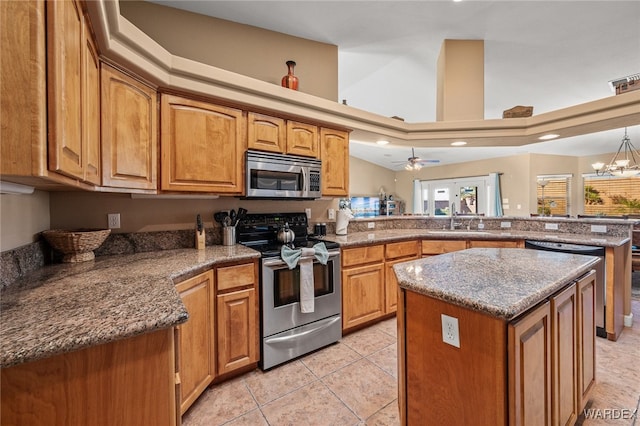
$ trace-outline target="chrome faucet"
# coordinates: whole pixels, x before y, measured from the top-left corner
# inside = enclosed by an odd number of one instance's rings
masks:
[[[461,224],[460,222],[455,222],[455,217],[456,219],[457,215],[455,208],[455,202],[454,202],[452,203],[451,204],[451,213],[450,226],[450,230],[454,230],[458,228]]]

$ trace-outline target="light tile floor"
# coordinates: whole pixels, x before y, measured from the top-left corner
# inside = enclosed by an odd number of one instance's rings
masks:
[[[183,417],[183,425],[293,425],[398,425],[396,342],[396,319],[390,319],[346,336],[338,343],[266,372],[256,370],[207,390]],[[579,418],[578,425],[634,425],[634,419],[629,417],[637,408],[640,396],[640,300],[633,300],[632,305],[635,320],[633,328],[626,328],[617,342],[611,342],[605,339],[597,338],[597,381],[589,408],[601,418],[592,419]]]

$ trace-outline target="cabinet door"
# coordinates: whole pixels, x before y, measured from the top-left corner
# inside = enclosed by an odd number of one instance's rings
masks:
[[[79,179],[84,179],[84,154],[82,128],[83,117],[82,100],[82,87],[83,65],[82,56],[84,40],[84,19],[80,4],[75,1],[46,2],[47,10],[47,59],[48,69],[49,169]]]
[[[319,153],[318,144],[318,130],[317,126],[293,121],[287,121],[286,127],[287,131],[286,135],[286,153],[290,154],[306,156],[317,158]]]
[[[187,322],[179,326],[179,340],[178,344],[179,350],[179,372],[181,380],[180,412],[184,413],[212,381],[215,376],[215,352],[214,327],[214,298],[213,271],[207,272],[177,284],[176,288],[189,314],[189,318]]]
[[[248,115],[247,132],[248,148],[279,153],[284,153],[286,149],[286,125],[284,119],[251,112]]]
[[[125,74],[107,65],[103,65],[101,70],[102,90],[102,146],[103,168],[103,186],[142,189],[157,189],[157,96],[156,91]]]
[[[347,196],[349,193],[349,136],[347,131],[339,131],[325,128],[321,128],[320,135],[320,151],[322,163],[322,195],[329,196]]]
[[[463,250],[467,248],[467,242],[464,240],[423,240],[421,246],[422,256],[436,255],[456,251]]]
[[[578,410],[582,411],[585,407],[595,383],[596,370],[595,315],[596,285],[597,274],[594,271],[577,282],[577,294],[578,300],[577,305],[578,311],[577,315],[578,333],[578,370],[577,374],[578,398]]]
[[[83,127],[84,159],[83,168],[84,172],[83,179],[88,182],[98,185],[101,185],[101,150],[100,123],[100,64],[98,54],[90,32],[88,26],[84,24],[83,29],[83,52],[82,50],[83,71],[82,110],[83,114],[82,123]]]
[[[469,248],[515,248],[524,247],[523,242],[521,241],[516,241],[494,240],[469,240]]]
[[[578,415],[577,404],[578,400],[577,389],[577,331],[576,314],[577,302],[576,285],[572,284],[560,293],[551,297],[552,359],[552,425],[570,425],[575,423]]]
[[[384,263],[374,265],[345,269],[343,269],[342,276],[343,304],[343,330],[362,324],[375,319],[385,314],[385,300]]]
[[[240,195],[243,191],[244,153],[246,149],[246,140],[245,136],[246,118],[241,110],[221,106],[168,95],[162,95],[161,108],[161,190],[222,193]]]
[[[514,426],[522,426],[545,425],[551,424],[551,337],[550,304],[548,301],[508,326],[508,363],[509,393],[508,397],[509,409],[509,425]]]
[[[389,261],[385,263],[385,313],[389,313],[396,312],[398,299],[398,284],[396,275],[393,269],[393,265],[411,260],[415,260],[420,258],[420,254],[416,254],[413,256],[404,258],[393,261]]]
[[[218,351],[217,366],[219,375],[225,374],[258,361],[258,332],[256,292],[254,288],[217,295],[217,317]]]

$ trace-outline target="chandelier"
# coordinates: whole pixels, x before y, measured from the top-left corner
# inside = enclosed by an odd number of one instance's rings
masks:
[[[627,134],[627,128],[625,128],[625,133],[620,146],[611,161],[607,164],[600,162],[593,163],[592,166],[597,175],[611,175],[623,177],[631,177],[640,174],[640,165],[638,162],[640,159],[640,154],[637,149],[633,146]]]

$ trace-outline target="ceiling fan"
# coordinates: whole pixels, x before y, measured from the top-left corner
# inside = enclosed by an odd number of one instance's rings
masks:
[[[439,163],[441,160],[433,159],[422,159],[415,155],[415,150],[412,146],[412,156],[407,159],[405,167],[406,170],[420,170],[423,164],[432,163]],[[402,163],[405,161],[397,161],[394,163]]]

